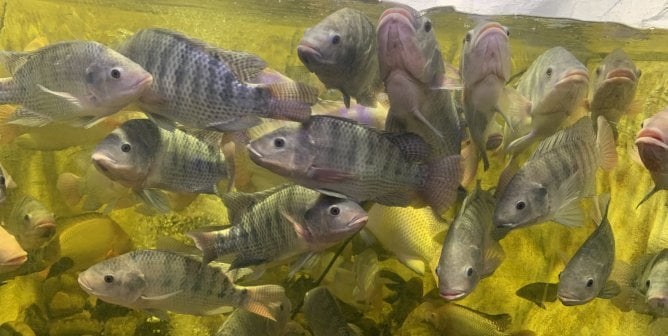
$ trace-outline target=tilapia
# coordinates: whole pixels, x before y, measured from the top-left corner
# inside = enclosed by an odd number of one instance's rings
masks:
[[[589,108],[594,120],[600,115],[604,116],[611,124],[617,139],[617,133],[616,124],[623,115],[631,112],[641,72],[625,52],[621,49],[616,49],[607,55],[597,67],[595,71],[596,76],[592,84],[592,97],[589,103]]]
[[[635,143],[638,148],[638,152],[641,160],[644,165],[650,173],[655,185],[651,191],[639,202],[638,207],[659,190],[668,190],[668,107],[649,118],[644,120],[642,124],[642,128],[637,134]]]
[[[226,318],[224,323],[215,334],[217,336],[270,336],[283,335],[287,323],[290,319],[290,315],[292,307],[290,300],[286,297],[278,308],[274,321],[242,309],[237,309],[230,315]]]
[[[27,261],[27,253],[19,244],[15,237],[11,234],[2,226],[0,226],[0,274],[13,271],[17,269]]]
[[[124,123],[99,143],[93,152],[91,158],[97,169],[110,179],[134,190],[148,204],[162,211],[169,211],[169,202],[159,189],[177,192],[217,194],[217,184],[223,179],[228,178],[229,168],[220,146],[222,133],[204,132],[195,136],[175,128],[170,129],[162,128],[152,121],[145,119],[134,119]]]
[[[398,207],[390,207],[379,204],[374,204],[369,211],[369,220],[365,227],[376,237],[383,247],[394,254],[399,261],[418,274],[435,270],[435,258],[441,245],[433,239],[440,233],[445,231],[448,226],[447,222],[435,215],[433,211],[426,207],[421,209]]]
[[[0,61],[9,71],[13,77],[3,79],[0,85],[0,104],[20,104],[21,106],[7,122],[13,124],[37,127],[54,122],[65,122],[79,126],[90,127],[103,118],[120,110],[130,103],[138,99],[151,84],[153,80],[152,76],[139,65],[117,52],[99,43],[91,41],[67,41],[52,44],[31,52],[0,52]]]
[[[657,316],[668,317],[668,249],[664,248],[651,259],[649,263],[645,266],[641,276],[636,279],[635,286],[639,292],[645,296],[645,301],[650,307],[651,312]]]
[[[427,162],[431,149],[418,135],[407,133],[387,133],[366,127],[347,119],[325,116],[315,116],[298,127],[284,127],[250,142],[248,146],[250,157],[257,164],[309,188],[314,188],[339,197],[346,196],[358,202],[370,200],[381,204],[393,206],[408,206],[416,193],[438,213],[444,211],[454,200],[461,173],[458,154]]]
[[[347,8],[343,8],[331,14],[314,26],[306,30],[297,48],[297,53],[302,63],[322,81],[326,87],[340,90],[343,94],[345,106],[350,108],[350,98],[354,97],[358,104],[374,107],[376,103],[376,94],[382,87],[379,72],[375,28],[367,16],[358,10]]]
[[[602,220],[596,229],[581,246],[560,274],[557,292],[558,298],[564,305],[568,306],[585,304],[596,297],[611,298],[620,293],[620,286],[615,282],[609,279],[615,258],[615,243],[612,228],[607,218],[610,200],[610,194],[605,194],[601,197]]]
[[[436,272],[438,276],[439,295],[447,300],[458,300],[464,298],[474,290],[480,280],[493,274],[503,260],[504,252],[501,246],[495,238],[494,233],[496,229],[492,222],[492,216],[495,204],[495,199],[489,192],[481,189],[479,180],[475,189],[465,200],[460,212],[446,234]]]
[[[508,37],[510,33],[508,29],[496,22],[483,22],[468,32],[464,38],[460,69],[464,87],[464,113],[471,138],[483,161],[484,169],[488,170],[489,164],[486,152],[486,142],[485,135],[488,124],[496,112],[504,114],[499,104],[505,89],[505,83],[510,79],[511,65],[511,58]]]
[[[55,236],[56,230],[56,224],[53,213],[48,209],[39,201],[32,197],[27,195],[19,195],[14,203],[5,222],[5,228],[16,237],[22,248],[28,251],[34,250],[44,246]]]
[[[512,153],[520,153],[535,142],[552,135],[559,129],[566,120],[578,107],[583,106],[588,92],[589,78],[587,68],[567,50],[561,47],[555,47],[545,52],[534,61],[521,78],[517,88],[520,94],[530,100],[531,104],[530,110],[531,118],[530,130],[527,135],[522,127],[517,130],[523,136],[509,143],[507,150]]]
[[[367,219],[367,214],[357,203],[347,200],[326,196],[312,190],[296,185],[283,185],[272,189],[252,194],[236,193],[222,196],[228,210],[229,221],[235,226],[223,230],[213,231],[194,231],[187,234],[202,252],[206,262],[228,255],[236,255],[231,268],[244,267],[266,263],[275,263],[303,253],[321,251],[351,236],[363,227]]]
[[[434,32],[431,20],[426,16],[406,8],[392,8],[386,10],[380,17],[377,29],[378,53],[381,79],[383,80],[390,104],[390,108],[385,126],[386,130],[394,132],[412,132],[422,137],[433,149],[432,158],[436,159],[460,153],[463,136],[456,108],[450,91],[444,89],[459,87],[457,83],[451,83],[446,75],[446,65],[443,60]]]
[[[304,121],[310,116],[310,106],[316,102],[318,93],[316,89],[297,82],[288,82],[269,84],[252,84],[247,82],[266,67],[266,63],[258,57],[249,53],[223,50],[194,39],[177,32],[156,28],[140,30],[119,46],[117,50],[142,66],[154,76],[153,86],[139,100],[138,105],[146,112],[160,119],[165,119],[195,128],[222,131],[237,131],[249,128],[260,123],[262,117]]]
[[[617,155],[611,127],[603,117],[598,117],[598,133],[594,134],[592,120],[588,117],[583,117],[573,125],[543,140],[529,159],[510,179],[507,184],[499,187],[496,206],[493,217],[494,226],[510,229],[517,228],[552,220],[567,226],[581,226],[584,217],[579,204],[580,199],[595,195],[596,170],[599,166],[605,170],[610,170],[616,165]]]
[[[79,284],[84,291],[104,301],[134,309],[143,310],[162,319],[167,319],[166,311],[182,314],[199,315],[216,315],[228,310],[229,306],[237,307],[273,320],[279,316],[280,308],[285,299],[284,289],[277,285],[268,285],[243,287],[235,284],[236,279],[233,273],[229,273],[229,264],[205,264],[195,257],[169,251],[153,250],[137,250],[101,262],[80,273],[78,279]]]
[[[354,328],[346,322],[336,299],[326,287],[318,287],[307,292],[304,298],[304,305],[302,309],[309,327],[313,332],[313,336],[351,336],[362,335],[362,333],[358,332],[356,327]]]
[[[16,184],[11,177],[7,172],[4,167],[0,164],[0,204],[4,203],[7,198],[7,189],[9,189],[16,188]]]

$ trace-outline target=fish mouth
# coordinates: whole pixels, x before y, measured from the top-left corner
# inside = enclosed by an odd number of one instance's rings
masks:
[[[106,155],[98,152],[92,154],[91,158],[94,164],[101,172],[105,173],[109,172],[110,168],[118,163],[117,162],[117,161]]]
[[[580,304],[584,303],[583,302],[583,301],[579,299],[573,297],[568,294],[558,294],[557,296],[564,306],[572,306]]]
[[[636,145],[641,144],[646,144],[655,145],[663,148],[668,150],[668,144],[664,141],[663,137],[663,133],[661,130],[654,128],[642,128],[637,135],[635,143]]]
[[[351,222],[348,225],[348,227],[355,227],[363,225],[368,221],[368,215],[361,215],[353,218]]]
[[[131,86],[131,89],[135,89],[141,87],[148,87],[152,84],[153,80],[153,76],[149,73],[147,73],[148,75],[147,77],[143,78],[135,83],[135,84]]]
[[[413,23],[415,19],[414,15],[406,9],[397,7],[398,8],[391,8],[384,11],[379,19],[377,31],[381,29],[381,27],[389,21],[405,21],[409,26],[413,27]]]
[[[39,230],[51,231],[56,229],[56,225],[54,221],[51,219],[44,219],[35,223],[35,228]]]
[[[451,301],[457,300],[462,298],[468,294],[466,291],[461,290],[451,289],[452,290],[440,291],[439,290],[439,295],[446,300]]]
[[[485,24],[479,33],[475,41],[473,42],[476,44],[485,37],[489,35],[497,34],[501,35],[506,39],[508,39],[508,34],[505,27],[500,24],[496,22],[492,22]]]
[[[515,225],[515,223],[497,223],[496,226],[496,228],[513,228]]]
[[[252,147],[252,144],[249,144],[245,146],[249,152],[251,159],[260,159],[264,156],[263,155],[259,153],[256,149]]]
[[[608,81],[619,80],[635,82],[637,78],[636,74],[631,70],[629,69],[624,68],[620,69],[616,69],[607,74],[606,78],[606,82]]]
[[[27,261],[28,257],[27,258],[27,253],[24,252],[24,253],[8,260],[2,263],[3,266],[19,266],[23,264]]]
[[[301,61],[307,68],[312,65],[323,63],[327,63],[323,59],[322,55],[315,47],[304,42],[300,42],[297,48],[297,53],[298,57]],[[309,68],[312,73],[314,71]]]
[[[85,291],[89,293],[93,293],[93,289],[92,288],[87,282],[82,275],[84,274],[80,274],[77,280],[81,288]]]
[[[589,77],[588,72],[582,69],[576,69],[578,70],[573,70],[566,73],[556,84],[557,85],[558,85],[569,82],[580,82],[585,83],[589,81]]]

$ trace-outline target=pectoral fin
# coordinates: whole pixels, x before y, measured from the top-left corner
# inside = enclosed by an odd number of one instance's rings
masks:
[[[40,90],[41,90],[47,93],[54,95],[63,99],[67,101],[72,104],[78,108],[82,108],[82,104],[80,100],[71,94],[67,92],[60,92],[51,90],[39,84],[37,84]]]
[[[609,280],[606,284],[604,288],[599,293],[598,297],[606,299],[610,299],[620,294],[621,290],[620,286],[615,281]]]

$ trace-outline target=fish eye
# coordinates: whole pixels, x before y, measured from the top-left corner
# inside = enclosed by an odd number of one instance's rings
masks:
[[[467,276],[470,277],[473,275],[473,270],[470,266],[467,270]]]
[[[114,277],[111,275],[105,275],[104,278],[104,282],[109,284],[113,282],[114,281]]]
[[[596,72],[595,70],[597,76],[599,76],[601,74],[602,70],[600,66],[596,68]]]
[[[559,280],[560,279],[562,275],[563,272],[560,272],[558,275]]]
[[[594,280],[590,278],[590,280],[589,278],[586,284],[587,287],[592,287],[594,283]]]
[[[111,77],[115,79],[120,79],[121,77],[121,71],[119,69],[115,68],[113,68],[110,73]]]
[[[424,28],[425,32],[430,32],[432,28],[432,23],[430,21],[426,21],[424,25]]]
[[[121,148],[122,152],[126,152],[124,153],[130,152],[131,148],[131,145],[126,143],[121,146]]]
[[[274,139],[273,144],[276,148],[283,148],[285,145],[285,139],[280,137]]]
[[[333,216],[338,216],[340,213],[340,208],[337,206],[331,206],[329,209],[329,213]]]
[[[547,69],[546,74],[548,77],[551,77],[553,71],[551,67]]]
[[[472,37],[470,32],[468,33],[467,33],[464,39],[465,44],[466,42],[470,42]]]
[[[438,274],[440,270],[440,265],[435,268],[435,273],[437,273]]]
[[[525,209],[526,205],[527,204],[523,201],[518,201],[520,202],[517,202],[515,206],[517,210],[521,210]]]
[[[648,280],[646,280],[645,284],[647,288],[649,288],[651,284],[651,282],[648,278]]]
[[[23,218],[25,222],[26,220],[26,222],[30,221],[31,217],[29,214],[25,214]]]
[[[0,184],[5,185],[5,178],[4,176],[0,176]]]
[[[637,71],[637,75],[638,79],[642,74],[642,72],[639,68]]]
[[[509,38],[511,34],[509,29],[506,28],[505,30],[506,32],[506,34]]]
[[[341,39],[340,35],[336,34],[332,37],[332,44],[336,44],[335,45],[340,43]]]

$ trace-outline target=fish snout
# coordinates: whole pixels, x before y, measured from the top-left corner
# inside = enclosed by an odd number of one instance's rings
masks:
[[[443,291],[439,291],[439,295],[446,300],[451,301],[461,299],[467,295],[468,294],[467,292],[463,290],[453,289],[448,289]]]
[[[664,295],[660,296],[655,296],[648,299],[648,304],[652,307],[656,309],[668,309],[668,295]]]
[[[320,52],[312,46],[301,42],[297,48],[297,54],[301,62],[308,68],[312,71],[309,67],[315,65],[322,56]]]
[[[27,254],[24,250],[24,252],[9,259],[1,263],[2,266],[19,266],[23,264],[27,261]]]
[[[589,80],[589,75],[586,69],[577,69],[566,72],[562,77],[557,83],[557,85],[568,82],[578,82],[587,83]]]
[[[637,80],[637,76],[635,72],[630,69],[624,68],[620,68],[609,72],[606,77],[606,80],[618,79],[622,79],[629,80],[634,82]]]

